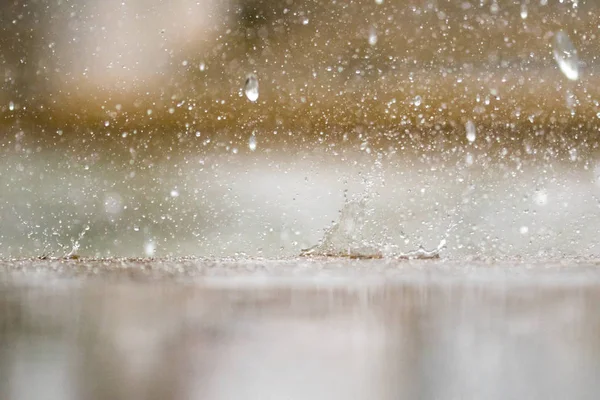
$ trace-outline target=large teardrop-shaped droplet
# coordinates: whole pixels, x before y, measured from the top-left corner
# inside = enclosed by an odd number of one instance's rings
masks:
[[[256,102],[259,96],[259,86],[257,77],[253,74],[249,74],[246,79],[244,89],[246,97],[252,102]]]
[[[564,31],[559,31],[554,35],[553,52],[554,58],[563,74],[569,79],[574,81],[579,78],[579,61],[576,49],[569,37]]]

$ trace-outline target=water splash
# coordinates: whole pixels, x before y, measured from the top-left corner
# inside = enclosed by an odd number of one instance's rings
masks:
[[[78,252],[80,247],[80,244],[83,238],[90,228],[89,225],[86,225],[79,235],[77,239],[71,239],[72,245],[71,250],[64,255],[63,258],[70,259],[75,259],[79,258]]]
[[[340,212],[339,220],[332,225],[324,232],[324,236],[316,245],[301,251],[300,256],[343,257],[358,259],[378,259],[382,258],[405,259],[424,259],[439,258],[441,251],[447,246],[444,238],[434,250],[427,250],[422,247],[410,252],[399,252],[398,246],[388,243],[388,239],[378,240],[369,236],[369,225],[374,223],[372,216],[374,212],[373,201],[378,195],[375,189],[375,184],[384,185],[382,161],[383,156],[379,152],[370,173],[366,175],[364,180],[365,190],[360,194],[346,201]],[[385,234],[386,229],[377,228],[378,232]]]

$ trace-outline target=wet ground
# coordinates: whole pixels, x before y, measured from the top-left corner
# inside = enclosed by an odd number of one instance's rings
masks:
[[[289,259],[281,261],[188,259],[162,260],[42,260],[6,261],[0,264],[0,398],[9,400],[36,399],[357,399],[548,399],[552,398],[595,399],[600,391],[600,266],[595,260],[526,261],[391,260]]]

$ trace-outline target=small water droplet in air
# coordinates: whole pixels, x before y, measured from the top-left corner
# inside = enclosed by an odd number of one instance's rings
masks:
[[[385,0],[375,0],[375,3],[379,5],[384,3],[382,2]]]
[[[474,161],[473,155],[470,153],[468,153],[465,157],[465,162],[468,166],[473,165]]]
[[[246,79],[244,89],[246,97],[252,102],[256,102],[259,96],[259,86],[257,77],[253,74],[249,74]]]
[[[172,189],[170,193],[170,196],[174,198],[180,197],[179,196],[179,191],[176,189]]]
[[[140,227],[136,225],[134,225],[133,228],[134,231],[137,232],[140,230]]]
[[[573,109],[577,106],[578,102],[577,98],[574,93],[569,90],[567,90],[567,92],[565,94],[565,101],[567,108],[572,109]]]
[[[370,154],[371,150],[367,141],[365,141],[360,144],[360,149],[361,151],[365,151],[368,154]]]
[[[521,8],[520,15],[522,19],[527,19],[528,15],[528,11],[527,6],[524,2],[521,6]]]
[[[9,104],[9,109],[10,111],[14,111],[15,107],[15,105],[13,101],[10,101]]]
[[[469,142],[472,143],[476,140],[476,126],[473,121],[469,120],[465,125],[466,131],[466,137]]]
[[[573,162],[577,161],[578,157],[578,153],[576,148],[572,148],[570,149],[569,150],[569,157],[572,162]]]
[[[120,213],[123,209],[123,201],[121,196],[117,193],[106,193],[104,199],[104,206],[106,214],[111,214],[115,215]]]
[[[526,235],[528,233],[529,229],[527,226],[521,226],[519,230],[519,231],[522,235]]]
[[[368,41],[369,45],[373,46],[377,43],[378,37],[377,38],[377,33],[374,27],[371,27],[369,33]]]
[[[249,148],[251,151],[255,151],[257,147],[257,142],[256,138],[253,133],[252,136],[250,136],[248,144]]]
[[[147,257],[151,257],[154,255],[155,251],[155,244],[152,240],[148,241],[144,244],[144,252]]]
[[[563,74],[570,80],[577,80],[579,77],[579,61],[576,48],[567,34],[563,31],[558,31],[554,37],[554,43],[553,56]]]
[[[308,25],[309,21],[309,18],[304,18],[302,22],[303,25]]]
[[[199,70],[201,71],[205,71],[206,66],[204,62],[201,62],[199,65]]]
[[[548,200],[548,196],[546,192],[542,190],[539,190],[538,192],[537,190],[534,196],[534,201],[536,204],[541,206],[547,204]]]
[[[416,107],[418,107],[422,104],[422,100],[421,96],[418,95],[414,98],[413,103]]]

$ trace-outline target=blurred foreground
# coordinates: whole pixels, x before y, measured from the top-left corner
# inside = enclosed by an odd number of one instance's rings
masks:
[[[295,260],[281,261],[240,260],[220,261],[189,259],[182,260],[28,261],[0,264],[0,397],[7,400],[54,399],[245,399],[465,399],[550,398],[595,399],[600,391],[600,310],[600,270],[597,262],[519,263],[480,263]]]

